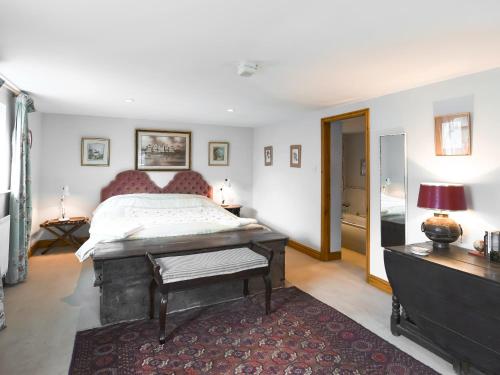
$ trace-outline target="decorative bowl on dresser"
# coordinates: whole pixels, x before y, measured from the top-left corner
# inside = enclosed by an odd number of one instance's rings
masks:
[[[432,249],[432,241],[421,244],[389,247],[384,250],[384,259],[387,275],[393,291],[393,297],[391,321],[391,331],[395,336],[403,335],[409,338],[451,362],[456,372],[460,374],[500,374],[500,264],[489,262],[487,258],[470,255],[466,249],[451,245],[449,249],[434,249],[426,258],[411,253],[412,246],[424,247]]]

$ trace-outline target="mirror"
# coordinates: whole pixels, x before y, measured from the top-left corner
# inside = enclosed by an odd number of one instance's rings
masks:
[[[380,193],[381,197],[381,246],[384,247],[402,245],[406,244],[406,216],[407,208],[406,202],[407,194],[406,153],[406,134],[395,134],[393,135],[385,135],[380,137],[380,183],[381,189]]]

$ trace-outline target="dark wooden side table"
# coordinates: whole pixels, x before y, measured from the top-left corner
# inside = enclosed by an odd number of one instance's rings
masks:
[[[391,331],[395,336],[403,335],[432,351],[452,363],[456,372],[460,374],[500,374],[500,326],[499,322],[500,302],[500,264],[492,262],[485,258],[470,255],[466,249],[453,245],[448,249],[438,249],[424,257],[413,254],[411,250],[413,245],[387,247],[384,251],[384,260],[388,278],[393,291],[391,323]],[[432,249],[432,242],[425,242],[415,246]]]
[[[72,234],[83,226],[89,223],[89,217],[72,217],[67,220],[62,221],[58,219],[47,220],[40,225],[40,226],[57,237],[53,240],[41,254],[45,254],[53,248],[59,243],[68,245],[77,249],[83,244]]]
[[[241,205],[233,204],[231,205],[222,205],[223,208],[230,212],[239,217],[240,215],[240,211],[242,206]]]

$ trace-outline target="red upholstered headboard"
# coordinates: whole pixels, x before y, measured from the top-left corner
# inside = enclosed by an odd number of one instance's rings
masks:
[[[105,187],[101,191],[101,202],[113,196],[117,195],[139,193],[169,193],[194,194],[206,196],[212,199],[212,188],[203,178],[199,173],[192,171],[182,171],[175,174],[173,179],[163,189],[157,186],[144,171],[129,170],[120,173]]]

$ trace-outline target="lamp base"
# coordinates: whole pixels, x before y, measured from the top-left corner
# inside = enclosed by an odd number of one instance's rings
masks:
[[[444,250],[449,248],[449,244],[458,240],[458,239],[463,233],[461,226],[458,224],[446,214],[440,213],[435,213],[434,216],[428,219],[421,225],[421,229],[432,242],[433,240],[433,248],[437,250]]]

